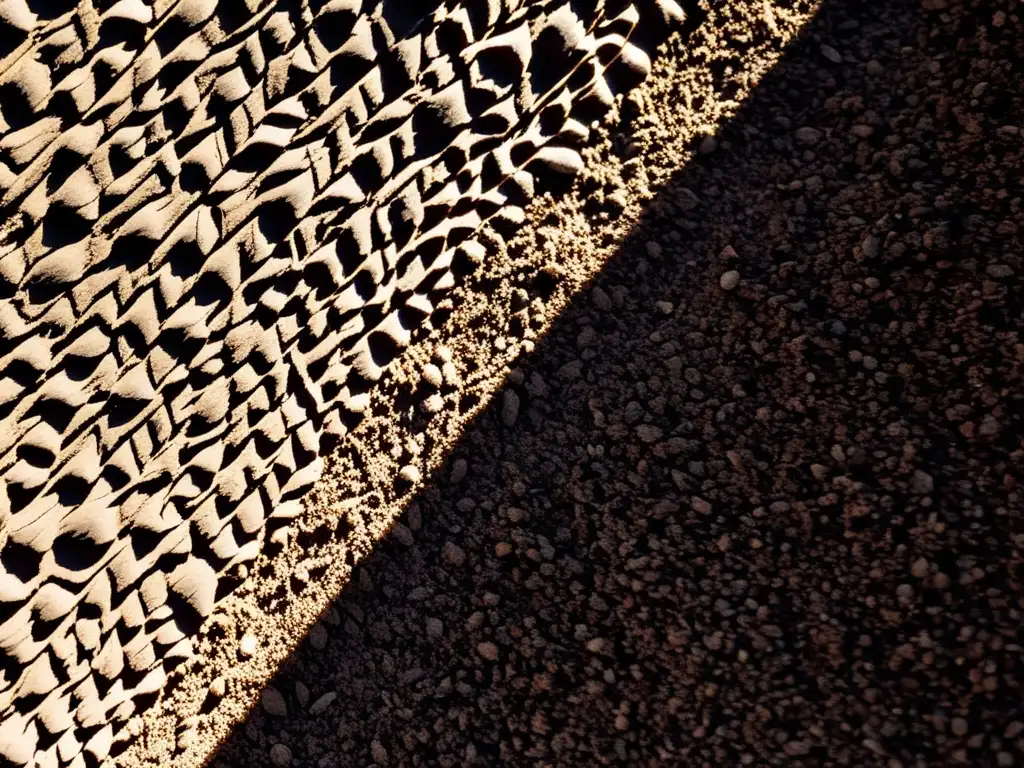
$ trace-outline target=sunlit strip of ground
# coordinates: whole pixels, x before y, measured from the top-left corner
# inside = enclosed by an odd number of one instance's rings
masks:
[[[170,762],[181,767],[201,765],[257,700],[260,691],[310,630],[331,632],[340,618],[330,604],[352,577],[354,565],[389,531],[423,484],[441,466],[469,422],[503,388],[518,355],[530,352],[572,298],[599,272],[659,190],[703,145],[707,150],[717,127],[730,119],[817,11],[817,2],[776,3],[765,0],[746,0],[709,7],[706,22],[687,43],[673,38],[656,62],[651,77],[608,119],[585,157],[587,167],[568,196],[538,198],[527,211],[527,221],[511,239],[492,238],[486,264],[450,298],[452,314],[443,331],[412,347],[388,373],[373,394],[372,416],[347,437],[328,461],[323,477],[305,502],[305,511],[283,550],[260,557],[247,582],[222,603],[197,638],[197,656],[174,672],[160,703],[128,724],[131,745],[112,762],[124,766]],[[435,374],[432,364],[446,381],[438,394],[421,383]],[[505,413],[512,419],[515,403],[510,396]],[[342,690],[331,706],[345,706]],[[395,485],[399,475],[411,481]]]

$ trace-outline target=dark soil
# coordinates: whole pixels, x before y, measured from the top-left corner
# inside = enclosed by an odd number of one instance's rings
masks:
[[[1008,766],[1024,764],[1022,625],[1022,414],[1022,116],[1024,112],[1024,9],[1018,1],[830,0],[747,98],[734,76],[793,4],[741,2],[712,14],[733,52],[700,71],[680,52],[622,112],[607,167],[625,176],[673,171],[612,260],[525,357],[385,541],[357,567],[353,581],[270,685],[273,690],[213,758],[213,766],[502,765],[665,765]],[[577,190],[593,221],[610,221],[631,202],[609,190],[604,166],[594,166]],[[745,103],[712,137],[696,135],[691,122],[701,87]],[[543,226],[525,230],[508,248],[533,249],[572,273],[573,250],[547,247]],[[316,714],[308,712],[325,692],[338,695]],[[695,135],[682,155],[673,136]]]

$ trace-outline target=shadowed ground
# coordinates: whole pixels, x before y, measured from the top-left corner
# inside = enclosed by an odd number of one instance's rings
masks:
[[[870,4],[830,1],[712,142],[690,120],[709,101],[745,97],[744,51],[771,51],[769,22],[758,3],[735,5],[731,47],[706,69],[710,84],[681,57],[659,70],[632,114],[626,107],[573,201],[535,212],[534,225],[508,244],[509,260],[529,276],[538,260],[567,292],[611,250],[615,254],[516,367],[382,545],[375,549],[212,762],[220,767],[271,759],[279,765],[678,765],[1015,765],[1024,760],[1020,708],[1021,502],[1015,479],[1021,464],[1021,146],[1022,20],[1008,4],[945,2]],[[637,190],[620,178],[674,173],[619,249],[613,222]],[[512,316],[504,306],[480,317],[471,340],[503,360]],[[342,454],[312,504],[326,512],[344,496],[353,453]],[[451,420],[442,411],[424,449],[428,456]]]

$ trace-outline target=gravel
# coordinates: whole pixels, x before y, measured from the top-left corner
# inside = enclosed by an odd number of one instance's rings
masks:
[[[1020,188],[1024,24],[1016,4],[959,0],[909,0],[877,7],[847,0],[827,1],[770,72],[755,78],[753,62],[776,56],[812,3],[742,1],[709,7],[709,27],[688,51],[677,50],[607,127],[606,154],[585,169],[574,203],[547,204],[502,248],[514,266],[544,253],[544,284],[571,285],[578,294],[547,326],[537,321],[516,369],[492,377],[479,411],[439,474],[428,477],[401,519],[416,538],[396,533],[353,561],[354,577],[333,604],[341,618],[322,650],[302,643],[273,683],[277,691],[303,680],[315,702],[335,691],[338,699],[316,718],[293,706],[283,718],[255,709],[212,759],[214,768],[260,764],[286,744],[293,765],[773,765],[844,766],[1019,765],[1024,763],[1022,700],[1022,506],[1017,483],[1024,454],[1020,275],[1024,221]],[[462,355],[437,358],[444,385],[480,397],[485,383]],[[500,286],[528,290],[527,317],[548,318],[549,306],[525,271],[512,270]],[[480,362],[512,343],[511,314],[495,320]],[[581,265],[604,246],[615,253],[592,281]],[[714,130],[716,148],[707,152],[708,125],[737,100],[743,106]],[[383,452],[409,462],[403,442]],[[471,458],[472,473],[455,465],[455,455]]]

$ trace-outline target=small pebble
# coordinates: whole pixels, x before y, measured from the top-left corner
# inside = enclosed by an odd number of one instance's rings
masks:
[[[875,739],[868,738],[863,740],[862,744],[870,751],[875,754],[880,756],[884,756],[887,754],[885,748]]]
[[[329,638],[327,630],[322,624],[318,623],[310,629],[309,637],[311,645],[317,650],[322,650],[326,647]]]
[[[422,410],[429,414],[433,414],[440,413],[444,408],[444,399],[440,394],[434,393],[423,400],[422,405]]]
[[[400,522],[396,522],[392,530],[392,533],[402,546],[411,547],[415,544],[415,539],[413,534],[409,527]]]
[[[485,641],[478,644],[476,649],[478,654],[485,659],[490,661],[494,661],[498,658],[499,650],[497,646],[494,643]]]
[[[305,709],[309,703],[310,693],[308,687],[300,681],[297,681],[295,685],[295,694],[301,708]]]
[[[242,657],[249,658],[253,656],[257,649],[257,638],[250,634],[246,634],[241,639],[239,645],[239,652]]]
[[[644,424],[636,427],[636,433],[642,442],[649,444],[654,443],[661,439],[663,433],[661,429],[653,425],[648,424]]]
[[[726,291],[732,291],[739,285],[741,277],[739,272],[735,270],[729,270],[721,275],[719,282],[721,288]]]
[[[628,203],[627,199],[624,193],[620,191],[617,191],[610,194],[606,197],[606,201],[613,210],[622,211],[627,207]]]
[[[881,244],[880,238],[874,235],[869,235],[862,240],[861,245],[861,249],[865,256],[869,258],[877,257],[880,252]]]
[[[997,279],[1001,279],[1010,277],[1014,274],[1014,270],[1009,266],[1004,264],[994,263],[987,266],[985,271],[988,276]]]
[[[270,760],[275,766],[279,766],[283,768],[290,765],[292,761],[292,752],[286,745],[278,743],[272,746],[270,750]]]
[[[795,138],[799,143],[807,145],[814,145],[820,142],[823,137],[823,133],[819,130],[808,126],[798,128],[795,134]]]
[[[643,409],[640,403],[634,400],[627,403],[624,413],[624,418],[627,424],[631,425],[639,423],[643,417]]]
[[[317,715],[325,711],[328,707],[337,697],[337,692],[329,692],[320,696],[312,705],[309,710],[311,715]]]
[[[999,422],[990,414],[983,417],[981,424],[978,429],[978,433],[983,436],[990,437],[998,433],[1001,428]]]
[[[934,489],[934,481],[931,475],[921,470],[915,470],[910,481],[910,488],[914,493],[922,495],[930,494]]]
[[[443,382],[443,376],[439,367],[432,363],[428,363],[423,367],[422,374],[424,380],[432,387],[439,388]]]
[[[700,514],[710,514],[712,507],[707,501],[700,497],[694,496],[691,500],[691,505],[694,510],[695,511]]]
[[[261,692],[261,704],[264,710],[269,714],[276,717],[285,717],[287,714],[287,707],[283,695],[274,688],[268,687]]]
[[[411,465],[404,465],[399,473],[400,480],[410,485],[417,484],[421,478],[421,473],[418,467]]]
[[[452,567],[459,567],[463,566],[466,560],[466,555],[464,550],[452,542],[446,542],[442,549],[441,558],[444,563]]]
[[[505,390],[503,394],[503,400],[501,412],[501,418],[504,425],[511,428],[515,423],[519,414],[520,400],[518,394],[512,390]]]
[[[468,464],[465,458],[457,458],[453,463],[450,478],[450,483],[453,485],[458,485],[466,477],[468,469]]]
[[[210,694],[217,698],[222,698],[226,693],[226,681],[224,677],[218,675],[210,684],[209,690]]]
[[[195,744],[198,739],[198,737],[195,730],[191,728],[178,734],[176,742],[177,749],[180,751],[185,751]]]
[[[459,374],[453,362],[447,360],[442,367],[442,374],[445,382],[450,385],[455,387],[459,382]]]
[[[830,46],[822,44],[820,48],[822,54],[830,61],[834,63],[842,63],[842,56],[837,50]]]
[[[783,750],[786,755],[790,757],[797,757],[807,755],[810,751],[809,747],[805,742],[796,740],[787,742],[783,745]]]
[[[592,347],[596,345],[598,340],[598,335],[592,326],[586,326],[577,337],[577,347],[580,349],[584,349]]]

